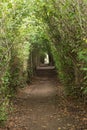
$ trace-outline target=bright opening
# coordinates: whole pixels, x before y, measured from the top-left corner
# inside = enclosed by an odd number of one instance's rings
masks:
[[[48,56],[47,52],[44,60],[44,64],[49,64],[49,54]]]

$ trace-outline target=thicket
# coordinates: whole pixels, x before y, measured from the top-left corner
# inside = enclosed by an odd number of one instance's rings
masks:
[[[67,95],[73,95],[77,97],[82,97],[86,103],[87,93],[87,0],[71,0],[73,1],[67,0],[42,0],[44,1],[38,0],[34,0],[30,1],[26,0],[1,0],[0,5],[0,121],[5,120],[9,106],[9,100],[17,89],[17,87],[21,87],[25,86],[26,82],[30,82],[34,67],[35,67],[32,60],[32,52],[37,55],[38,50],[40,51],[41,49],[52,54],[58,74],[62,84],[65,86],[65,90]]]
[[[27,14],[30,11],[26,8],[28,8],[28,6],[26,6],[26,2],[22,1],[15,0],[17,1],[11,1],[5,0],[0,2],[0,121],[6,120],[7,114],[7,113],[9,110],[9,105],[11,97],[14,96],[14,92],[16,92],[17,88],[17,87],[21,87],[25,86],[27,79],[27,75],[28,75],[27,71],[28,67],[27,63],[29,58],[30,49],[29,36],[28,37],[29,32],[27,20],[28,19]]]
[[[86,98],[87,94],[87,35],[87,2],[86,0],[80,1],[82,0],[71,0],[73,1],[68,0],[64,1],[65,0],[50,0],[48,1],[44,0],[43,2],[41,1],[36,1],[35,5],[39,8],[35,10],[36,18],[40,19],[46,27],[46,33],[50,40],[50,43],[53,55],[58,73],[59,77],[64,85],[67,95],[74,95],[77,97],[81,97]]]

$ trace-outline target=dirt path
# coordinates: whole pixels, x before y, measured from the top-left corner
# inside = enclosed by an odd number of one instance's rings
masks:
[[[11,114],[9,118],[8,124],[6,130],[87,130],[87,115],[86,110],[81,104],[70,101],[67,99],[64,100],[64,96],[63,91],[61,88],[60,84],[58,84],[56,79],[53,77],[36,77],[33,82],[32,85],[28,86],[19,92],[15,101],[14,102],[14,113]]]

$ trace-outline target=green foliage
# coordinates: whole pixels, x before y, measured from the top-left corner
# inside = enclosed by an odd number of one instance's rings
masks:
[[[69,0],[65,1],[61,0],[57,1],[49,0],[51,1],[38,1],[36,0],[34,5],[35,7],[35,14],[37,19],[41,20],[46,28],[46,33],[48,36],[52,44],[51,45],[53,55],[60,79],[62,79],[62,82],[66,88],[68,92],[68,94],[72,95],[74,92],[78,96],[82,94],[83,96],[82,85],[85,91],[86,90],[87,82],[87,59],[87,55],[86,37],[85,39],[87,33],[86,28],[86,23],[87,19],[86,14],[87,2],[85,1],[77,1],[75,0],[71,1]],[[37,7],[38,5],[38,9]]]
[[[73,95],[87,97],[87,37],[87,29],[86,31],[87,26],[86,22],[87,22],[87,0],[80,1],[76,0],[69,1],[71,0],[65,0],[67,1],[61,0],[48,0],[50,1],[44,0],[45,1],[39,0],[34,0],[30,1],[26,0],[5,0],[1,0],[0,5],[0,61],[0,91],[1,95],[0,96],[2,102],[3,96],[5,100],[2,103],[0,112],[0,116],[1,120],[5,119],[4,110],[6,110],[6,105],[9,100],[8,99],[16,89],[20,86],[22,87],[25,86],[27,80],[31,81],[31,75],[33,75],[36,64],[33,58],[38,54],[43,52],[52,53],[55,64],[57,70],[58,76],[63,84],[68,95]]]
[[[0,103],[0,123],[2,123],[2,121],[6,121],[7,120],[8,110],[8,106],[9,104],[8,99],[4,99],[3,103]]]
[[[23,0],[19,1],[18,0],[14,1],[8,0],[10,1],[5,0],[0,2],[0,41],[0,104],[0,121],[2,120],[6,120],[7,116],[7,110],[9,103],[9,97],[10,99],[13,95],[15,89],[16,91],[17,87],[23,86],[26,84],[27,76],[27,61],[29,56],[29,52],[30,44],[28,40],[28,36],[29,32],[28,27],[29,26],[27,22],[27,15],[29,11],[27,3],[26,4]]]
[[[2,79],[1,78],[2,83],[0,89],[0,122],[1,124],[3,120],[4,122],[7,118],[8,110],[9,106],[8,108],[9,104],[9,100],[10,96],[11,96],[9,92],[9,88],[6,86],[9,86],[9,79],[10,75],[9,75],[8,71],[7,71]]]

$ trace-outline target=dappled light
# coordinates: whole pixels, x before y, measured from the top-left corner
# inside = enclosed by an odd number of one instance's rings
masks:
[[[87,0],[0,0],[0,130],[87,130]]]

